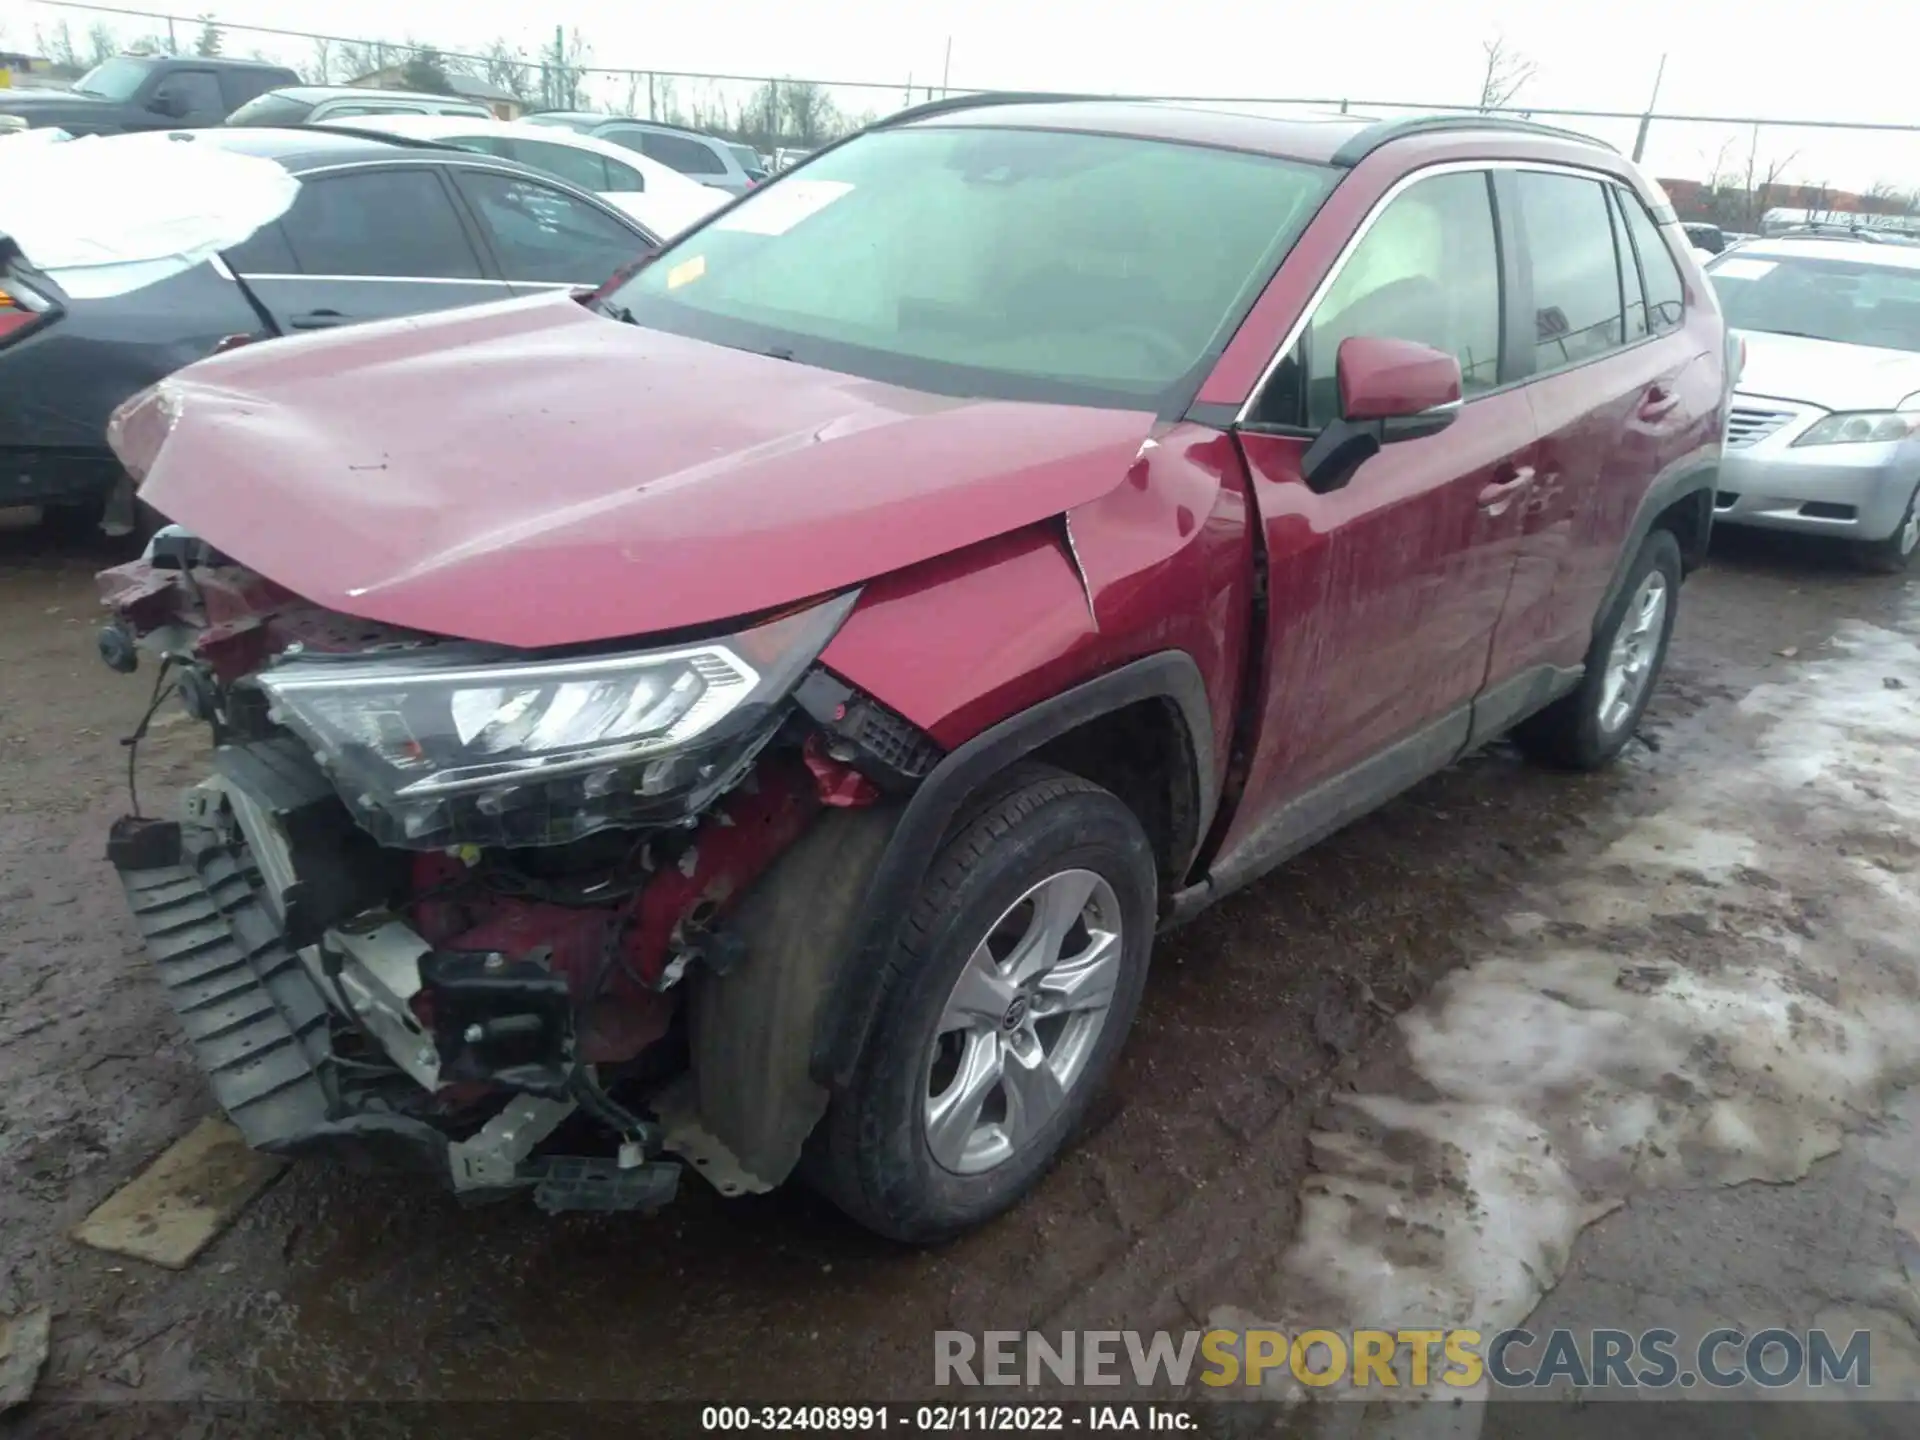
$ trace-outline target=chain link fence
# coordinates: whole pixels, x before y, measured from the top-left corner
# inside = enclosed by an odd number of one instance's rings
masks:
[[[209,53],[266,60],[292,68],[311,84],[345,84],[371,78],[388,87],[446,90],[486,102],[503,115],[546,109],[588,109],[684,124],[747,143],[767,153],[784,146],[807,150],[896,110],[949,93],[992,93],[891,79],[807,78],[685,72],[621,67],[595,51],[591,34],[562,26],[533,51],[504,39],[473,50],[417,38],[368,39],[252,25],[74,0],[0,0],[0,52],[25,52],[46,60],[45,73],[22,77],[17,83],[70,80],[103,57],[126,52]],[[1645,159],[1646,168],[1668,181],[1681,213],[1743,230],[1758,229],[1761,214],[1772,207],[1920,214],[1920,124],[1561,108],[1531,104],[1501,110],[1574,129]],[[1157,99],[1215,102],[1279,114],[1337,111],[1381,117],[1473,107],[1418,97],[1161,96]]]

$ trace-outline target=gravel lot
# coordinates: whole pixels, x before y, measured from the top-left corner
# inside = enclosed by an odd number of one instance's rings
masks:
[[[1314,1118],[1328,1100],[1375,1084],[1401,1044],[1395,1021],[1446,977],[1494,949],[1517,953],[1512,917],[1571,895],[1633,827],[1688,805],[1729,754],[1714,738],[1756,685],[1791,682],[1851,620],[1889,626],[1913,607],[1913,585],[1856,574],[1827,552],[1728,535],[1686,592],[1669,672],[1629,762],[1600,778],[1542,774],[1501,746],[1475,756],[1220,907],[1162,945],[1134,1039],[1085,1139],[1025,1206],[982,1232],[930,1253],[876,1242],[800,1191],[725,1203],[695,1182],[658,1218],[543,1217],[519,1203],[469,1211],[415,1183],[295,1166],[185,1273],[164,1272],[77,1247],[66,1231],[212,1106],[138,948],[102,851],[108,823],[125,807],[125,734],[144,704],[147,680],[113,675],[94,659],[92,574],[112,552],[49,544],[18,529],[0,534],[0,1112],[0,1314],[50,1304],[54,1346],[42,1398],[913,1398],[930,1388],[932,1329],[1188,1328],[1223,1312],[1276,1314],[1291,1281]],[[204,738],[184,717],[158,725],[142,751],[141,788],[150,809],[197,775]],[[1653,951],[1687,940],[1648,932]]]

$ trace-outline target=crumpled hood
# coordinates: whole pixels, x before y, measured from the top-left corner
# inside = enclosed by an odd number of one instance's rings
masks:
[[[1905,398],[1920,392],[1920,353],[1852,345],[1760,331],[1741,330],[1748,352],[1737,388],[1744,394],[1808,403],[1833,411],[1898,408]]]
[[[235,559],[319,605],[393,625],[532,649],[707,625],[828,592],[1047,518],[1117,485],[1155,422],[1150,413],[940,397],[614,322],[560,294],[248,346],[188,368],[122,408],[110,435],[148,502]]]

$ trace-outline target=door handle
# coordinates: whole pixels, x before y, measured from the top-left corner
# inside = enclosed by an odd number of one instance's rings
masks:
[[[1671,412],[1679,403],[1679,397],[1659,385],[1653,385],[1646,393],[1638,412],[1641,419],[1651,421],[1661,419]]]
[[[330,309],[320,309],[295,315],[289,318],[289,327],[296,330],[315,330],[329,328],[349,323],[350,317],[340,312]]]
[[[1505,465],[1499,472],[1504,478],[1494,480],[1485,485],[1479,493],[1477,503],[1483,509],[1498,515],[1516,497],[1534,482],[1536,473],[1534,467]]]

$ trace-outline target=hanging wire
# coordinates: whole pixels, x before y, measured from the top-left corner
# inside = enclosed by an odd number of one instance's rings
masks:
[[[132,818],[143,818],[137,788],[137,760],[138,748],[161,704],[177,691],[177,685],[166,682],[173,662],[171,657],[162,657],[149,702],[134,731],[119,742],[128,750],[127,778]]]

